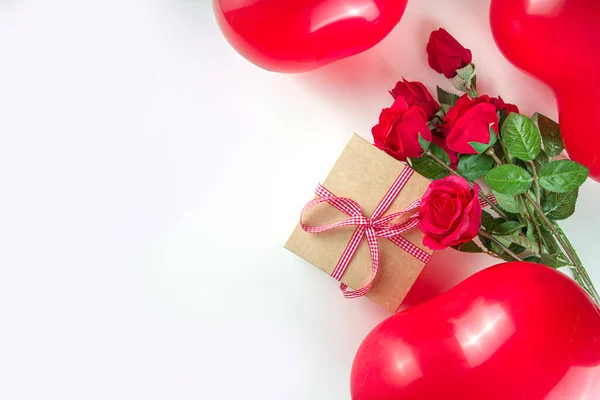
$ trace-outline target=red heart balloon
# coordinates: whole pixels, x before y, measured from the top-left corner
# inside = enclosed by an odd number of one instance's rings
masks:
[[[213,5],[218,22],[227,40],[238,52],[250,61],[267,70],[290,73],[308,71],[340,59],[360,53],[372,47],[388,35],[402,17],[408,0],[213,0]]]
[[[561,129],[567,151],[572,159],[590,168],[591,175],[595,180],[600,181],[600,52],[596,49],[600,41],[600,2],[595,0],[492,0],[490,12],[491,27],[497,44],[506,57],[517,66],[532,74],[550,85],[556,93],[559,109]]]
[[[435,299],[386,319],[370,333],[359,348],[352,370],[351,387],[353,400],[518,400],[556,400],[561,399],[600,400],[600,310],[576,283],[561,273],[544,266],[528,263],[506,263],[481,271]]]

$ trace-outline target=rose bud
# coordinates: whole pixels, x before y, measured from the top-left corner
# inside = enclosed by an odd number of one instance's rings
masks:
[[[465,48],[452,36],[445,30],[445,29],[441,28],[432,32],[427,47],[428,59],[430,67],[439,73],[443,73],[447,79],[453,78],[456,74],[456,70],[463,68],[472,62],[472,55],[471,51]]]

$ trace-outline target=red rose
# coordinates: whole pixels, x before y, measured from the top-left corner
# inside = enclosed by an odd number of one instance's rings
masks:
[[[432,135],[427,125],[428,118],[422,108],[415,106],[409,106],[402,97],[398,97],[390,108],[383,109],[379,118],[379,124],[372,128],[372,132],[376,146],[398,160],[404,161],[408,158],[417,158],[423,155],[423,149],[418,139],[419,135],[430,143],[432,139]]]
[[[450,246],[454,246],[471,241],[479,233],[481,222],[482,212],[478,197],[479,188],[475,183],[473,191],[464,178],[451,175],[442,180],[433,181],[429,186],[423,197],[419,215],[419,228],[424,234],[423,244],[433,250],[442,250]]]
[[[455,170],[457,169],[459,160],[458,158],[458,154],[447,146],[446,140],[444,137],[440,136],[434,134],[432,138],[432,143],[440,147],[449,155],[450,161],[450,166]]]
[[[456,70],[463,68],[472,62],[472,55],[471,51],[465,48],[452,36],[445,29],[441,28],[431,33],[427,47],[428,59],[430,67],[439,73],[443,73],[448,79],[453,78],[456,74]]]
[[[519,110],[517,106],[513,104],[507,103],[504,102],[502,98],[499,95],[498,98],[491,98],[490,100],[491,104],[495,105],[498,111],[505,110],[506,110],[507,114],[509,114],[512,112],[519,114]]]
[[[491,100],[487,94],[471,100],[466,93],[459,98],[455,106],[452,107],[444,118],[445,123],[442,128],[445,136],[447,145],[450,149],[460,154],[477,154],[477,151],[471,146],[470,142],[475,142],[487,144],[490,140],[490,125],[496,134],[498,134],[498,116],[496,112],[496,108],[491,102]]]
[[[432,118],[433,116],[440,108],[439,104],[434,99],[422,83],[418,82],[412,82],[406,81],[404,77],[402,81],[397,82],[396,87],[389,92],[394,98],[403,97],[409,106],[417,106],[422,108],[425,112],[428,119]]]

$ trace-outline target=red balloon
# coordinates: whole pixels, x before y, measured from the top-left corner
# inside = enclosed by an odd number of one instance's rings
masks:
[[[596,49],[600,41],[600,0],[492,0],[490,16],[492,31],[496,42],[504,54],[511,62],[550,85],[556,93],[558,103],[561,129],[566,148],[571,158],[590,168],[592,177],[600,182],[600,52]]]
[[[408,0],[213,0],[213,5],[218,22],[227,40],[240,54],[258,66],[268,70],[288,73],[309,71],[340,59],[360,53],[372,47],[386,37],[400,20],[405,10]]]
[[[561,399],[600,400],[600,310],[586,293],[571,279],[559,272],[537,264],[515,262],[498,265],[477,273],[444,294],[426,303],[395,315],[383,322],[370,333],[359,348],[352,370],[351,387],[353,400],[422,400],[426,399],[495,400],[556,400]]]

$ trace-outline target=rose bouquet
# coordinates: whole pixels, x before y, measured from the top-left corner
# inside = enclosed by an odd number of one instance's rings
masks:
[[[378,124],[372,129],[375,145],[397,159],[408,162],[417,172],[433,181],[423,198],[419,214],[419,227],[425,235],[424,244],[435,250],[451,247],[464,252],[477,253],[483,252],[506,261],[531,261],[555,268],[570,267],[577,282],[600,304],[600,297],[576,252],[557,222],[574,214],[579,188],[590,174],[586,167],[568,159],[554,160],[564,149],[558,123],[537,112],[531,118],[520,113],[518,107],[504,102],[502,98],[478,94],[476,69],[471,52],[444,30],[432,32],[427,48],[430,66],[450,79],[455,89],[462,92],[461,96],[437,87],[437,102],[422,83],[402,80],[390,92],[394,100],[392,106],[382,110]],[[480,199],[489,205],[490,212],[482,209]]]

